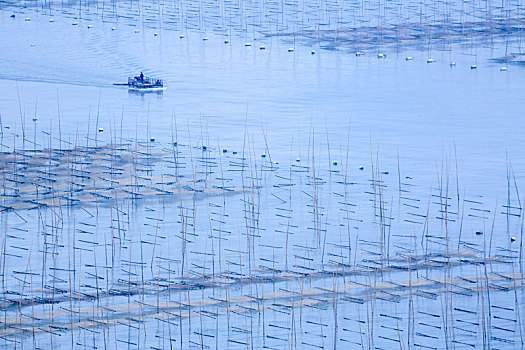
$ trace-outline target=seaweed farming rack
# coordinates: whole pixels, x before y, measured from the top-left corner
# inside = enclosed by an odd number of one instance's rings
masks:
[[[1,154],[1,295],[2,313],[0,343],[40,347],[48,343],[86,347],[165,347],[294,348],[390,348],[394,346],[437,349],[447,346],[462,348],[488,347],[515,348],[523,344],[523,299],[522,210],[510,167],[508,201],[491,208],[480,196],[460,196],[454,188],[439,184],[424,198],[419,197],[417,180],[379,169],[379,160],[372,158],[371,170],[350,169],[344,161],[332,161],[321,167],[318,146],[309,150],[309,156],[283,165],[271,160],[269,151],[257,155],[251,146],[240,150],[177,143],[131,140],[100,146],[75,146],[34,150],[12,149]],[[456,176],[442,172],[443,179]]]

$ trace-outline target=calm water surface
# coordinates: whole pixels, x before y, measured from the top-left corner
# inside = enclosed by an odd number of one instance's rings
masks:
[[[174,137],[180,144],[241,151],[245,145],[259,163],[259,154],[268,154],[284,170],[291,165],[314,165],[325,178],[345,166],[359,187],[351,194],[364,204],[353,219],[366,218],[352,233],[361,232],[362,240],[377,241],[375,197],[365,196],[374,167],[383,171],[383,180],[395,189],[401,178],[414,186],[409,196],[425,203],[448,176],[451,198],[461,197],[483,202],[479,209],[456,205],[451,211],[471,210],[472,215],[497,206],[499,235],[496,244],[506,246],[508,235],[520,232],[519,218],[509,223],[499,210],[504,203],[518,204],[517,192],[507,201],[509,163],[519,190],[525,180],[525,125],[523,121],[525,66],[509,64],[507,72],[499,69],[504,65],[488,59],[520,51],[520,37],[479,42],[447,43],[426,42],[406,47],[380,47],[365,50],[359,58],[351,49],[329,50],[264,33],[315,27],[291,9],[258,28],[250,14],[259,10],[272,12],[272,3],[248,2],[244,14],[232,15],[229,2],[220,2],[232,25],[214,15],[219,10],[204,2],[200,18],[187,3],[158,15],[156,2],[139,4],[117,2],[118,18],[113,7],[85,6],[80,19],[78,4],[48,8],[0,4],[0,111],[2,127],[2,152],[23,148],[75,145],[110,143],[116,136],[144,141],[154,137],[156,145],[169,145]],[[265,336],[290,337],[289,328],[268,327],[268,321],[232,314],[231,323],[243,325],[235,330],[241,343],[229,342],[231,326],[218,325],[218,319],[200,317],[177,346],[181,348],[203,344],[201,333],[218,335],[206,343],[209,347],[236,346],[246,349],[245,343],[283,348],[280,341]],[[180,223],[178,203],[165,204],[155,200],[133,207],[129,227],[138,227],[141,234],[170,234]],[[297,247],[312,241],[310,204],[311,178],[296,176],[301,182],[294,191],[296,261],[306,254]],[[275,218],[275,208],[283,204],[271,194],[276,180],[265,179],[260,210],[264,242],[270,241],[269,233],[283,225],[282,217]],[[333,244],[342,218],[329,208],[340,208],[341,180],[334,177],[331,187],[320,190],[326,216],[322,220]],[[135,94],[111,84],[141,72],[164,79],[167,89],[160,93]],[[300,337],[302,346],[330,347],[341,338],[331,327],[327,337],[316,335],[327,327],[306,323]],[[234,196],[221,213],[231,213],[224,225],[231,229],[226,248],[239,249],[235,229],[245,224],[239,214],[247,208]],[[390,213],[400,218],[392,233],[400,235],[421,234],[421,228],[400,219],[410,218],[396,191],[382,198],[396,203]],[[455,220],[449,233],[456,240],[464,228],[470,238],[476,230],[488,230],[492,213],[480,221],[476,215]],[[367,317],[367,305],[342,302],[339,311],[350,329]],[[153,321],[156,337],[138,336],[141,345],[168,349],[163,326]],[[13,215],[3,217],[2,226],[8,231],[21,224],[31,230],[42,214],[52,221],[53,213],[40,214],[29,212],[30,223],[19,223]],[[195,205],[201,214],[194,230],[205,234],[210,227],[210,204],[203,201]],[[77,346],[106,345],[106,340],[85,331],[73,340]],[[130,329],[119,326],[108,343],[131,347]],[[306,309],[301,318],[333,321],[333,309]],[[48,336],[24,344],[46,348],[55,342],[67,349],[71,340]],[[142,226],[150,215],[148,205],[166,220],[158,231]],[[337,6],[348,16],[353,8],[337,2],[321,6],[323,14],[338,17]],[[94,237],[105,237],[104,227],[113,225],[113,216],[101,212]],[[283,267],[282,252],[265,248],[260,248],[260,256]],[[273,312],[270,323],[288,327],[291,315]],[[324,251],[311,252],[313,268],[319,270],[324,267]],[[70,223],[91,220],[79,209],[72,209]],[[444,233],[443,221],[433,220],[427,233]],[[430,312],[441,306],[436,303],[417,301],[418,308]],[[476,310],[479,299],[466,297],[457,301]],[[133,253],[134,260],[156,253],[149,247]],[[165,256],[179,256],[181,247],[166,246]],[[500,292],[492,300],[503,305],[511,294]],[[408,301],[404,299],[398,306],[407,322]],[[483,341],[479,333],[474,339],[458,338],[481,347]],[[193,259],[199,267],[210,259],[194,253]],[[481,273],[475,264],[461,270],[469,275]],[[208,247],[207,235],[201,234],[195,245]],[[273,244],[283,246],[284,238],[272,236]],[[368,344],[361,333],[353,345]],[[224,261],[218,263],[218,270],[233,269]],[[510,349],[519,343],[516,330],[516,343],[497,343]],[[380,338],[376,343],[386,348],[393,343]],[[114,303],[129,303],[128,297],[118,296]],[[432,339],[431,346],[441,347],[441,338]],[[381,325],[399,327],[391,318]],[[436,219],[443,206],[435,202]],[[177,22],[179,10],[188,21]],[[363,5],[358,5],[355,13],[363,15]],[[417,9],[411,9],[411,19],[417,19]],[[131,242],[141,242],[134,230]],[[256,328],[250,340],[245,331]],[[420,315],[423,324],[433,317]],[[400,237],[399,241],[409,246],[413,243]],[[278,290],[289,285],[263,287]],[[391,301],[382,310],[394,310]],[[454,1],[444,7],[460,8]],[[198,290],[192,298],[205,297]],[[8,349],[13,344],[7,340],[3,346]],[[386,53],[386,58],[377,58],[377,53]],[[224,252],[226,257],[235,258],[233,253]],[[114,280],[124,277],[115,272]],[[37,248],[41,241],[29,243]],[[424,215],[423,203],[418,212]],[[468,3],[474,9],[480,4]],[[57,259],[59,265],[68,260]]]

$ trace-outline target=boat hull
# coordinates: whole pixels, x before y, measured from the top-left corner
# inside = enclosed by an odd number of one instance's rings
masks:
[[[145,88],[129,87],[129,91],[140,92],[148,92],[161,91],[166,90],[166,87],[151,87]]]

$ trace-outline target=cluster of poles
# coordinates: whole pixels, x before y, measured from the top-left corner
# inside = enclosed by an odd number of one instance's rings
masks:
[[[242,148],[235,150],[210,141],[210,134],[186,140],[175,122],[170,142],[159,142],[147,132],[145,138],[125,138],[110,129],[110,143],[102,143],[100,133],[66,136],[43,130],[24,141],[6,125],[1,126],[1,240],[0,263],[1,341],[18,347],[59,345],[87,348],[224,348],[350,348],[428,348],[481,347],[518,348],[523,346],[523,298],[522,211],[519,188],[509,159],[506,201],[489,207],[483,196],[463,193],[456,157],[444,159],[436,184],[425,190],[413,177],[403,173],[399,155],[396,169],[383,170],[381,155],[370,146],[370,163],[355,167],[350,158],[350,143],[336,150],[313,129],[303,156],[292,151],[288,161],[275,161],[268,143],[258,150],[248,129]]]

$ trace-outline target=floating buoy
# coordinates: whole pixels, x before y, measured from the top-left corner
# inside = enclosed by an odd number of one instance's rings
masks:
[[[150,138],[150,142],[155,142],[155,138]]]
[[[172,144],[175,146],[179,145],[178,144],[176,141]]]
[[[88,30],[89,29],[93,28],[93,25],[87,25]]]
[[[157,34],[155,31],[154,36],[158,36],[158,32]]]
[[[103,132],[104,130],[102,127],[98,129],[98,132]]]
[[[500,71],[507,71],[508,68],[505,66],[504,66],[500,68]]]
[[[313,49],[311,52],[312,55],[315,55],[316,53],[315,49],[314,51]]]
[[[473,69],[477,69],[477,65],[471,65],[470,68]]]
[[[337,160],[336,162],[335,160],[333,163],[334,166],[337,166],[338,164]]]
[[[28,16],[27,18],[26,16],[25,21],[30,21],[31,20]]]
[[[430,58],[429,59],[428,58],[426,62],[429,63],[433,63],[436,61],[434,59]]]
[[[78,22],[73,22],[72,24],[73,26],[77,26],[78,24]]]
[[[298,156],[296,159],[296,162],[300,162],[300,158]]]
[[[264,50],[267,48],[264,46],[260,46],[259,48],[260,50]]]
[[[252,44],[251,42],[246,42],[245,45],[245,47],[249,47],[253,45]]]
[[[294,48],[288,48],[288,52],[293,52],[294,50]]]
[[[182,39],[184,38],[184,35],[180,35],[179,38]]]
[[[361,56],[364,54],[362,52],[358,51],[355,53],[355,56]]]
[[[477,235],[482,235],[483,233],[483,232],[479,230],[474,233]]]
[[[203,152],[204,151],[208,148],[204,145],[202,147]]]
[[[516,241],[516,237],[512,236],[511,238],[511,242],[515,242]]]
[[[386,54],[382,53],[378,53],[380,54],[377,54],[377,58],[381,59],[382,58],[386,58]]]
[[[267,156],[264,154],[262,154],[261,157],[264,158]]]
[[[451,67],[456,66],[456,62],[452,61],[451,63],[450,61],[450,65]]]
[[[364,170],[364,166],[360,165],[362,166],[359,166],[359,170]]]
[[[406,59],[406,61],[413,60],[413,57],[411,56],[407,56]]]

